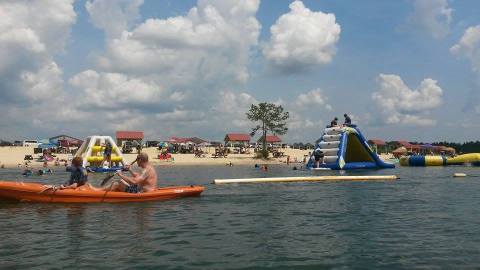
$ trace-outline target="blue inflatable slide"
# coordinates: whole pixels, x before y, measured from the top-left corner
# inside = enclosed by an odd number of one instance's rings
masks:
[[[381,160],[375,152],[373,151],[360,131],[357,127],[352,125],[348,127],[334,127],[326,128],[322,137],[318,140],[314,152],[319,149],[324,153],[323,164],[321,161],[318,168],[325,168],[335,170],[371,169],[390,168],[395,168],[394,164],[387,163]],[[317,166],[313,152],[306,166],[309,169],[315,169]]]

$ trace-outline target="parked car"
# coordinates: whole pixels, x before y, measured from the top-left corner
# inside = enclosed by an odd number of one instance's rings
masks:
[[[122,148],[122,153],[132,153],[134,146],[133,148],[133,143],[129,141],[127,141],[123,143]]]
[[[22,146],[27,147],[37,147],[41,144],[36,140],[25,140],[22,142]]]

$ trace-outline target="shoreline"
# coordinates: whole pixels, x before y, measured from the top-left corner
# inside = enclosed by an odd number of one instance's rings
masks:
[[[150,147],[142,150],[149,155],[151,164],[155,166],[200,166],[219,165],[224,166],[230,163],[234,165],[241,165],[270,164],[275,165],[286,164],[287,156],[290,156],[290,164],[299,165],[303,165],[303,158],[312,150],[303,150],[287,148],[282,150],[286,156],[279,158],[271,158],[267,160],[257,158],[252,154],[230,154],[225,158],[215,158],[211,157],[211,153],[207,152],[206,157],[195,157],[194,154],[172,154],[173,160],[171,161],[160,160],[157,158],[159,153],[158,148]],[[43,168],[43,162],[36,159],[40,154],[33,154],[33,147],[0,147],[0,165],[7,169],[25,169],[26,167],[24,159],[25,155],[32,155],[35,159],[28,162],[28,167],[34,169],[39,169]],[[123,154],[125,164],[129,164],[135,159],[137,154]],[[61,160],[67,160],[71,159],[73,155],[65,154],[54,154]],[[61,162],[60,166],[54,166],[54,162],[48,162],[48,168],[60,168],[64,167],[64,162]],[[71,164],[69,160],[67,165]]]

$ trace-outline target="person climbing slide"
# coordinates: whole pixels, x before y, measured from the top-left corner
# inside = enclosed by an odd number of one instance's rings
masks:
[[[316,164],[316,168],[320,168],[320,163],[325,164],[324,161],[324,154],[321,150],[320,148],[317,148],[314,153],[314,156]]]

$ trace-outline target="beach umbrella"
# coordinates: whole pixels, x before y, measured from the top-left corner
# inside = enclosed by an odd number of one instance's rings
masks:
[[[158,147],[164,148],[168,148],[169,147],[169,143],[165,142],[160,142],[158,145]]]

